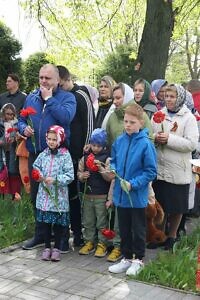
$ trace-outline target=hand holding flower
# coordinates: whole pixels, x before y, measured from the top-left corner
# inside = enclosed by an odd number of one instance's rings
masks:
[[[27,126],[26,127],[24,131],[24,135],[27,137],[30,137],[34,135],[34,129],[30,126],[29,125]]]
[[[130,191],[132,187],[131,186],[130,182],[127,181],[123,179],[122,180],[121,178],[120,183],[122,190],[124,190],[126,193]]]
[[[81,176],[83,181],[87,180],[90,176],[90,175],[89,171],[86,171],[82,172]]]
[[[44,177],[44,182],[46,185],[50,185],[54,183],[55,180],[51,177],[46,177],[45,179]]]
[[[109,201],[106,201],[105,205],[107,209],[111,207],[113,207],[113,201],[111,200],[107,200]]]
[[[169,134],[164,132],[159,132],[158,134],[157,132],[155,139],[157,143],[162,144],[167,144],[168,138],[169,138]]]

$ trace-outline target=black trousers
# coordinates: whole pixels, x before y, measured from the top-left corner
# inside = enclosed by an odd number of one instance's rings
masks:
[[[74,236],[80,237],[82,234],[81,211],[81,204],[79,196],[78,181],[77,177],[78,163],[78,158],[77,160],[73,159],[74,173],[74,180],[69,186],[69,199],[70,215],[70,219],[71,229],[73,232]]]
[[[54,236],[55,240],[54,248],[60,249],[61,240],[62,234],[63,236],[63,231],[65,227],[62,226],[57,224],[54,224],[53,228],[54,232]],[[41,223],[44,229],[44,236],[45,248],[51,248],[51,238],[52,228],[52,224],[46,223]]]
[[[119,207],[117,208],[119,223],[119,227],[121,242],[121,247],[122,255],[127,259],[131,259],[133,258],[133,254],[135,254],[135,259],[139,259],[141,260],[145,255],[146,232],[146,225],[145,208],[123,208]]]

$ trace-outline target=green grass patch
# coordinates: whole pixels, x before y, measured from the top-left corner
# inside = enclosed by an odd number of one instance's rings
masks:
[[[180,242],[176,243],[173,250],[173,253],[165,252],[167,251],[160,250],[156,259],[147,264],[143,270],[136,276],[134,278],[145,282],[157,284],[173,288],[182,289],[182,290],[196,292],[196,281],[197,259],[197,255],[198,247],[200,247],[200,227],[198,227],[188,236],[183,236]]]
[[[10,200],[10,196],[6,195],[4,199],[1,194],[0,198],[0,249],[1,249],[11,245],[22,241],[26,239],[32,235],[34,230],[34,221],[32,205],[30,200],[30,196],[24,193],[23,192],[21,201],[14,201]]]

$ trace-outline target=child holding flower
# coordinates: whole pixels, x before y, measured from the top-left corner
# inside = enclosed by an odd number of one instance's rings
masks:
[[[154,146],[148,138],[148,129],[142,127],[144,126],[143,109],[136,103],[129,106],[125,109],[124,122],[124,126],[125,132],[116,139],[112,146],[111,159],[111,168],[116,175],[113,194],[113,198],[114,204],[117,209],[121,242],[121,250],[123,258],[120,262],[109,267],[109,272],[116,273],[126,272],[127,275],[135,275],[140,271],[143,266],[143,260],[145,253],[146,227],[145,207],[148,205],[148,186],[151,181],[155,179],[156,175],[156,154]]]
[[[68,150],[63,146],[65,139],[64,129],[60,126],[54,125],[48,129],[46,136],[46,140],[48,147],[38,156],[33,164],[32,176],[36,181],[40,182],[36,200],[37,216],[37,221],[42,223],[45,232],[44,236],[45,242],[45,248],[42,254],[42,260],[60,261],[60,243],[64,228],[69,225],[69,211],[68,188],[68,184],[72,182],[74,178],[74,171],[71,157]],[[51,235],[52,225],[54,225],[55,244],[53,249],[51,251]]]
[[[106,205],[108,190],[109,192],[110,182],[113,177],[113,175],[105,168],[109,166],[109,153],[106,147],[106,140],[107,136],[105,130],[98,128],[92,132],[90,140],[91,147],[89,153],[85,154],[81,159],[79,163],[78,176],[79,180],[85,184],[83,199],[83,223],[85,230],[84,232],[85,244],[79,251],[79,254],[83,255],[87,255],[95,251],[95,255],[97,257],[104,257],[107,253],[106,238],[102,235],[102,230],[107,227],[107,210]],[[96,235],[96,231],[98,231],[98,241],[96,251],[95,250]]]
[[[10,103],[8,103],[3,106],[1,110],[2,118],[5,130],[5,133],[0,142],[1,144],[1,169],[6,162],[8,173],[8,178],[5,182],[1,182],[0,187],[1,185],[0,192],[3,194],[11,194],[14,200],[15,198],[15,193],[21,194],[21,184],[22,186],[21,179],[19,173],[19,162],[16,156],[17,139],[19,135],[18,133],[17,124],[16,109],[14,105]]]

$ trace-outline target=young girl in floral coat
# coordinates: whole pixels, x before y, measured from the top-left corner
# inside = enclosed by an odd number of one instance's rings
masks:
[[[42,259],[45,260],[60,261],[60,244],[62,233],[64,228],[69,225],[68,217],[69,211],[68,188],[68,184],[72,182],[74,178],[74,171],[71,157],[67,149],[63,145],[65,138],[64,129],[60,126],[54,125],[49,128],[46,135],[46,139],[48,147],[38,156],[33,165],[32,178],[40,182],[36,200],[37,216],[37,221],[42,222],[45,230],[45,248],[42,255]],[[51,250],[51,235],[52,225],[54,225],[55,244],[53,250]]]

